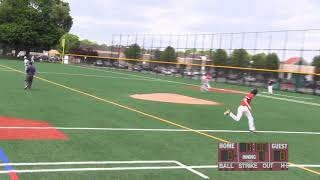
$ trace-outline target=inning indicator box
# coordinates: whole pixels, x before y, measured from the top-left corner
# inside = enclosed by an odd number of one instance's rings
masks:
[[[221,171],[275,171],[288,170],[288,143],[218,143],[218,170]]]

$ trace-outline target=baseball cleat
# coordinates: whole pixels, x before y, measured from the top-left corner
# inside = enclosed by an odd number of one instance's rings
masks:
[[[223,113],[225,114],[223,115],[229,115],[230,114],[230,110],[229,109]]]
[[[250,130],[250,133],[256,133],[256,131],[254,130]]]

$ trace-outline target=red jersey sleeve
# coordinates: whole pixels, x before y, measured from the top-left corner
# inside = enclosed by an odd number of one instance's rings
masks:
[[[251,93],[249,93],[249,94],[245,96],[241,103],[242,106],[247,106],[247,104],[245,102],[246,100],[249,105],[250,105],[252,98],[253,100],[254,95]]]

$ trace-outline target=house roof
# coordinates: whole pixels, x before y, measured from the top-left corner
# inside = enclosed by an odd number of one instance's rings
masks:
[[[61,53],[57,50],[51,49],[51,51],[50,49],[48,53],[51,54],[56,54],[54,55],[59,54]]]
[[[290,58],[283,63],[288,64],[292,64],[293,65],[299,62],[301,59],[300,57],[292,57]]]

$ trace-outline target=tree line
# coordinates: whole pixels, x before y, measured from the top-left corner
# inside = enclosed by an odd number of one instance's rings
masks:
[[[73,20],[70,14],[70,8],[68,2],[61,0],[0,0],[0,48],[6,50],[14,49],[17,53],[22,50],[29,52],[32,51],[48,50],[59,43],[60,38],[72,28]]]
[[[276,53],[260,53],[253,55],[249,53],[244,49],[236,49],[229,55],[226,50],[222,49],[202,51],[198,51],[197,49],[193,49],[184,51],[176,52],[174,48],[169,46],[162,51],[158,49],[152,51],[152,55],[153,59],[168,62],[177,62],[177,57],[195,57],[195,55],[199,55],[206,56],[211,60],[214,65],[223,66],[248,67],[262,69],[266,69],[275,70],[279,69],[280,63],[280,59]],[[133,44],[126,48],[124,52],[127,58],[136,59],[141,58],[142,50],[138,44]],[[320,73],[320,56],[315,56],[311,65],[316,67],[316,73]]]

